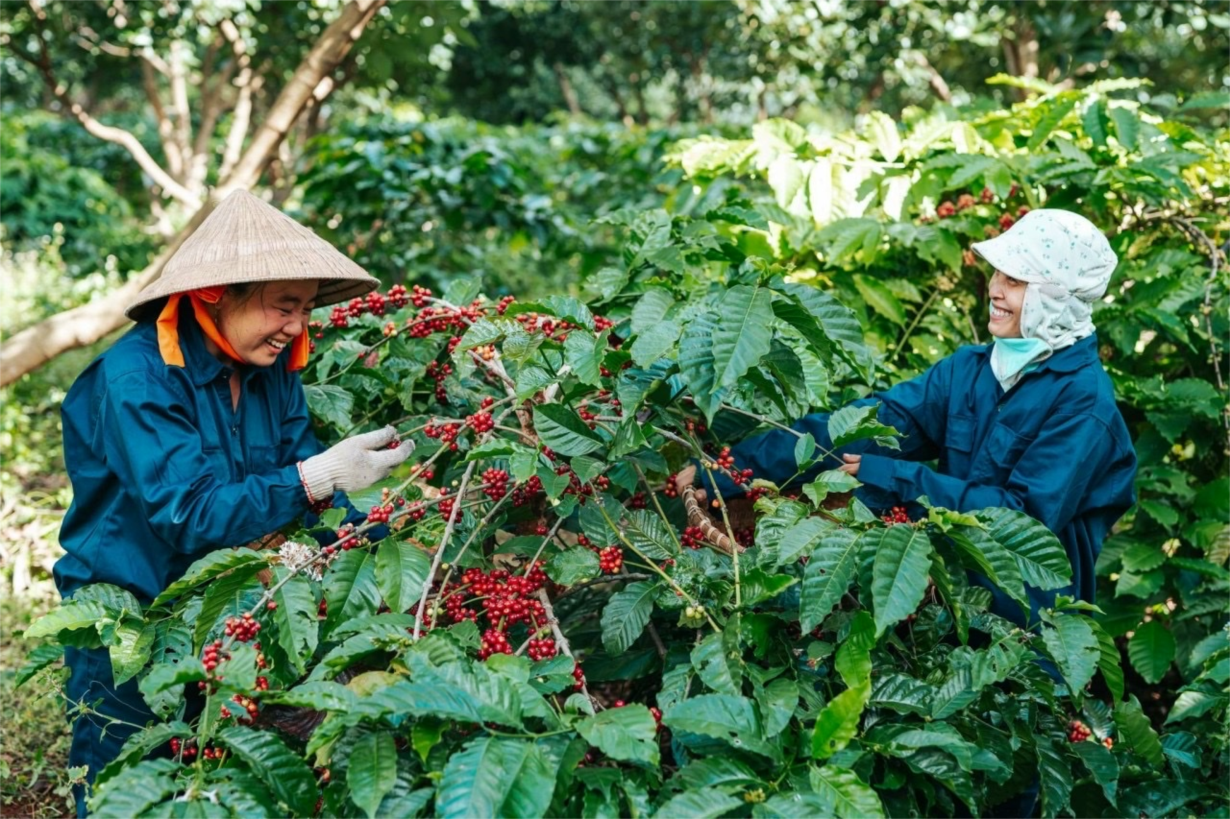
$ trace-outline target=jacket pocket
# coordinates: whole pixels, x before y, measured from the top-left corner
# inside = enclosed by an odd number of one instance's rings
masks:
[[[248,448],[248,463],[250,475],[260,475],[272,472],[280,468],[278,446],[255,445]]]
[[[1022,456],[1034,439],[1018,433],[1002,423],[995,423],[981,449],[971,478],[1000,485],[1004,485]]]

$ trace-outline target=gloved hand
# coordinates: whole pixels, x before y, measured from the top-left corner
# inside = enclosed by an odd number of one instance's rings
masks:
[[[349,492],[364,489],[388,476],[394,468],[404,462],[415,450],[411,441],[401,442],[395,450],[386,447],[398,437],[392,425],[375,431],[347,438],[320,454],[306,459],[299,464],[300,472],[311,500],[320,501],[332,497],[335,491]]]

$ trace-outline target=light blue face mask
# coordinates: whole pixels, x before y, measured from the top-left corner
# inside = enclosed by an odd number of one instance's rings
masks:
[[[1003,389],[1008,392],[1024,374],[1034,369],[1052,354],[1052,349],[1045,341],[1035,338],[996,338],[991,353],[991,365],[994,374]]]

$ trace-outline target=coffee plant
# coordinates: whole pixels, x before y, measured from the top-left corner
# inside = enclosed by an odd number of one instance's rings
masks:
[[[588,277],[582,298],[488,299],[464,279],[443,290],[398,285],[319,316],[306,390],[325,441],[391,422],[417,451],[398,476],[351,498],[369,520],[352,528],[341,509],[325,509],[276,549],[228,548],[205,557],[152,602],[107,585],[88,586],[26,632],[52,641],[34,650],[23,679],[56,662],[62,644],[108,647],[117,683],[134,679],[160,721],[136,733],[96,781],[91,804],[96,815],[393,816],[836,816],[981,815],[1037,785],[1042,816],[1147,816],[1224,811],[1226,758],[1225,499],[1225,471],[1222,366],[1225,290],[1207,216],[1225,185],[1224,154],[1188,126],[1143,113],[1100,89],[1056,92],[973,122],[874,122],[870,133],[818,139],[787,122],[763,123],[751,139],[683,143],[675,158],[694,184],[721,194],[705,215],[629,207],[602,217],[625,237],[617,260]],[[1071,575],[1064,548],[1042,525],[1010,509],[868,508],[848,475],[813,468],[826,454],[809,435],[797,438],[797,479],[777,485],[744,469],[726,447],[754,432],[869,393],[977,335],[983,275],[963,250],[1029,206],[1076,206],[1113,225],[1124,268],[1095,319],[1142,451],[1141,501],[1108,544],[1098,568],[1114,584],[1095,606],[1063,597],[1028,631],[993,613],[975,572],[1027,608],[1026,587],[1064,589]],[[870,437],[891,446],[896,432],[864,409],[833,411],[828,431],[838,445]],[[745,494],[705,499],[673,480],[687,466],[732,477]],[[1178,672],[1184,690],[1162,715],[1151,685]],[[1211,451],[1187,450],[1198,434]]]

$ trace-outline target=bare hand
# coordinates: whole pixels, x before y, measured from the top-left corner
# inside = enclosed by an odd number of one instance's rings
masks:
[[[694,485],[697,473],[697,468],[695,464],[689,464],[676,474],[675,479],[675,485],[679,494],[682,495],[685,489]],[[707,494],[703,488],[698,488],[695,492],[695,496],[698,502],[703,505],[707,498]]]
[[[848,474],[853,477],[857,477],[861,461],[861,455],[844,454],[842,459],[846,462],[837,469]]]

